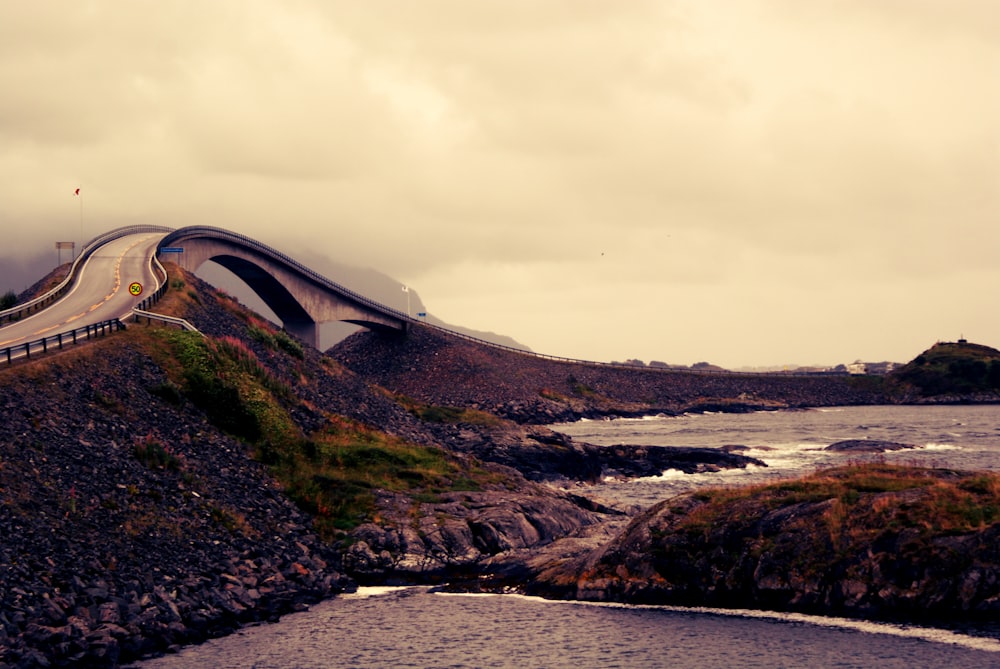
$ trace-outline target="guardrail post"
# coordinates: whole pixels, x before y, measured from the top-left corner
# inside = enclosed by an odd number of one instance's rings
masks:
[[[43,353],[47,353],[47,338],[43,337],[41,341],[43,349]]]

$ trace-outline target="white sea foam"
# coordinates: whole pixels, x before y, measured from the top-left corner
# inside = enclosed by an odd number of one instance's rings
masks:
[[[338,597],[345,599],[365,599],[383,596],[404,590],[412,589],[417,586],[362,586],[352,593],[344,593]]]
[[[928,443],[919,448],[927,450],[962,450],[962,447],[954,444],[942,443]]]

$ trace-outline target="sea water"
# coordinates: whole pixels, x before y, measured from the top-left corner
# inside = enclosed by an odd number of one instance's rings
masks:
[[[803,475],[824,467],[875,460],[910,465],[979,470],[1000,470],[1000,405],[974,406],[864,406],[782,411],[763,411],[745,414],[713,413],[586,421],[550,426],[576,440],[601,445],[628,444],[723,448],[760,460],[767,466],[751,466],[715,472],[689,475],[670,469],[656,476],[625,481],[611,480],[587,488],[585,493],[611,501],[647,506],[673,495],[705,486],[752,484]],[[866,439],[904,444],[910,448],[876,453],[826,451],[826,447],[840,441]]]
[[[955,630],[879,624],[844,619],[752,611],[730,611],[677,607],[649,607],[556,602],[513,595],[457,595],[418,588],[367,588],[320,603],[307,612],[291,615],[274,624],[257,626],[139,665],[151,669],[210,666],[215,669],[253,667],[454,667],[680,667],[874,667],[885,668],[1000,667],[1000,635],[986,630]],[[587,421],[552,427],[582,441],[600,444],[674,445],[719,448],[736,446],[768,466],[691,475],[674,472],[632,481],[606,481],[591,488],[576,488],[618,505],[644,505],[704,485],[739,485],[806,473],[823,466],[875,458],[893,462],[955,468],[1000,470],[1000,407],[848,407],[835,409]],[[835,453],[822,449],[835,441],[866,438],[910,444],[913,448],[882,454]]]

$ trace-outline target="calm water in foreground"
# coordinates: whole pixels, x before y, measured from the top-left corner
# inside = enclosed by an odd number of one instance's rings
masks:
[[[666,607],[635,607],[556,602],[510,595],[460,595],[437,593],[425,588],[385,589],[367,588],[354,595],[335,598],[272,625],[263,625],[138,665],[150,669],[185,667],[242,668],[319,667],[678,667],[868,667],[891,668],[1000,667],[1000,635],[874,624],[847,620],[745,611],[723,611]],[[1000,470],[1000,407],[853,407],[838,409],[732,415],[718,414],[586,422],[554,426],[578,440],[601,444],[623,443],[715,447],[740,445],[769,466],[713,474],[685,475],[670,471],[661,476],[627,482],[608,481],[591,489],[579,489],[618,505],[647,504],[704,485],[739,485],[810,472],[818,467],[873,457],[824,453],[823,447],[839,440],[869,438],[913,444],[916,448],[884,455],[885,460],[933,466]]]

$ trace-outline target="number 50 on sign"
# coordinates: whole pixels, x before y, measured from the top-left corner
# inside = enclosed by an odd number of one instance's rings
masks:
[[[138,296],[142,293],[143,287],[139,282],[132,282],[128,288],[129,292],[134,296]]]

